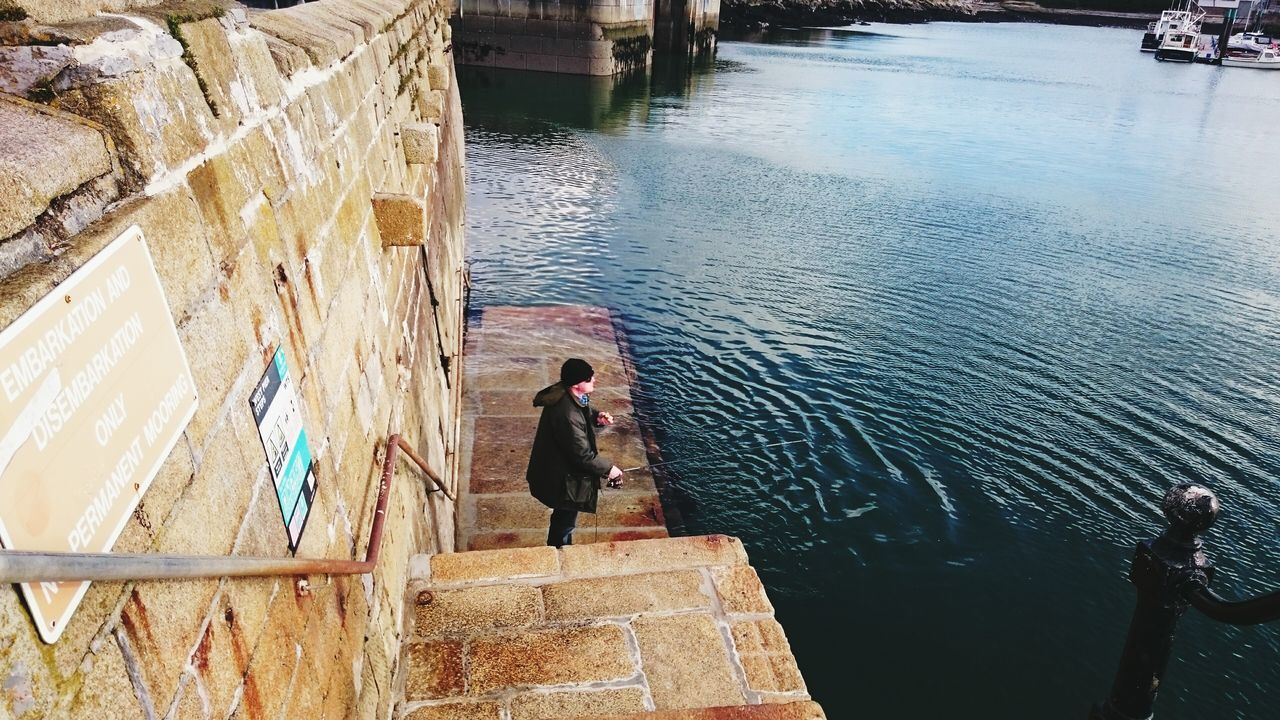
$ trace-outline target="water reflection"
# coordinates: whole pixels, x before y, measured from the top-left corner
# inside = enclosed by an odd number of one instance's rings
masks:
[[[654,99],[684,97],[709,90],[713,83],[716,72],[736,69],[733,64],[720,63],[710,56],[691,59],[678,55],[656,58],[653,67],[646,72],[614,77],[587,76],[469,66],[458,66],[458,71],[468,127],[498,133],[524,136],[528,140],[560,132],[566,128],[601,132],[607,134],[620,133],[633,126],[648,124]]]
[[[1174,480],[1197,479],[1221,490],[1226,511],[1211,537],[1224,594],[1243,596],[1276,586],[1275,528],[1280,526],[1280,328],[1280,231],[1260,169],[1280,164],[1273,124],[1280,99],[1266,74],[1157,63],[1136,51],[1137,31],[1038,26],[935,24],[853,33],[823,29],[767,33],[759,43],[723,43],[713,64],[663,66],[622,83],[504,71],[461,82],[468,123],[468,238],[477,304],[584,303],[617,308],[637,361],[636,407],[670,460],[745,448],[733,459],[672,466],[683,497],[673,500],[689,533],[726,532],[744,538],[809,683],[830,717],[1078,718],[1109,683],[1133,601],[1123,575],[1134,541],[1159,529],[1154,503]],[[1280,627],[1227,631],[1190,617],[1178,636],[1179,651],[1161,698],[1161,720],[1271,717],[1280,693]],[[812,444],[758,452],[748,449],[797,434]]]
[[[458,73],[468,125],[473,128],[532,137],[555,131],[557,127],[608,132],[623,130],[633,124],[646,122],[649,104],[649,78],[643,74],[618,78],[562,74],[531,71],[459,66]]]

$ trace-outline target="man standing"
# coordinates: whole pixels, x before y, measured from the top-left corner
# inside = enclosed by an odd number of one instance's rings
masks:
[[[570,357],[561,367],[559,382],[538,392],[533,401],[534,406],[542,409],[526,475],[531,495],[552,509],[547,544],[556,547],[572,544],[572,536],[579,511],[595,513],[601,478],[607,476],[612,487],[621,478],[622,472],[616,465],[598,455],[594,425],[612,425],[613,416],[590,406],[589,395],[594,389],[594,371],[586,361]]]

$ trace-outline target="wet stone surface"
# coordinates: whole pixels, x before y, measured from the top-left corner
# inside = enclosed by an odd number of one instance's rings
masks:
[[[550,511],[528,495],[525,473],[540,410],[531,404],[535,393],[558,379],[560,364],[569,357],[580,357],[591,363],[598,381],[592,404],[616,416],[615,425],[596,429],[600,454],[624,469],[650,463],[641,431],[634,417],[627,364],[620,351],[617,332],[608,308],[581,306],[515,307],[489,307],[468,330],[464,414],[461,547],[479,550],[544,544]],[[660,502],[651,475],[643,470],[627,475],[622,492],[603,491],[598,515],[581,514],[574,542],[578,543],[660,537],[667,535]]]

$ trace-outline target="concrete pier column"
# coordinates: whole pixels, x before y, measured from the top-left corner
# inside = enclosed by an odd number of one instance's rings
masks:
[[[534,0],[460,0],[460,6],[451,21],[456,59],[459,64],[601,76],[621,74],[648,68],[652,60],[654,17],[653,0],[561,0],[557,2],[542,2]]]
[[[713,52],[715,48],[719,22],[720,0],[655,0],[654,44],[656,52],[675,56],[683,53],[693,58]]]

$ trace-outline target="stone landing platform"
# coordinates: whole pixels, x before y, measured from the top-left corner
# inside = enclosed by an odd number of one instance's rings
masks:
[[[404,644],[398,720],[570,720],[578,718],[625,720],[824,720],[822,709],[810,699],[780,624],[740,541],[719,535],[576,545],[415,556],[406,600],[408,635]]]
[[[615,416],[615,425],[596,429],[600,454],[622,468],[646,465],[650,460],[633,409],[630,389],[635,376],[622,349],[625,345],[607,308],[584,306],[486,307],[478,321],[470,323],[465,349],[465,377],[459,487],[458,548],[472,550],[544,545],[550,511],[528,494],[525,472],[540,410],[531,404],[536,392],[558,380],[559,367],[567,357],[582,357],[594,367],[597,381],[592,403]],[[602,489],[598,514],[580,513],[574,544],[664,537],[668,534],[651,472],[639,471],[626,474],[621,490]]]

